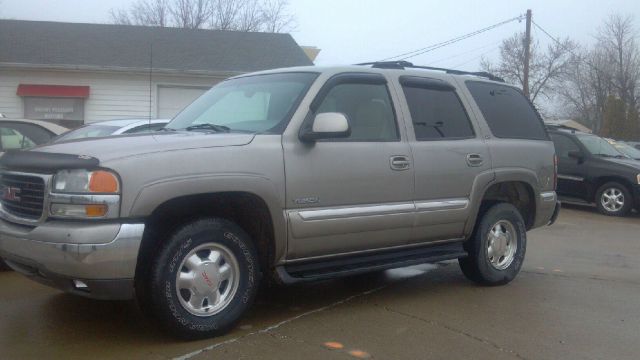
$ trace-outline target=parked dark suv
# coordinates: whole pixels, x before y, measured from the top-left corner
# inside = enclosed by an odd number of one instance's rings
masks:
[[[558,182],[557,193],[566,201],[576,203],[595,204],[600,212],[606,215],[617,216],[624,216],[634,208],[640,206],[640,162],[629,158],[621,153],[605,139],[598,136],[563,127],[548,127],[548,131],[554,143],[557,155],[559,159],[558,168]]]

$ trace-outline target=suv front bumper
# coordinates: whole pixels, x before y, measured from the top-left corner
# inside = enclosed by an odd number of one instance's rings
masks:
[[[0,219],[0,256],[6,260],[7,264],[15,270],[38,282],[69,292],[91,298],[115,300],[131,299],[134,294],[134,278],[140,244],[145,226],[141,223],[131,224],[109,223],[94,224],[53,221],[44,223],[34,228],[14,224]]]

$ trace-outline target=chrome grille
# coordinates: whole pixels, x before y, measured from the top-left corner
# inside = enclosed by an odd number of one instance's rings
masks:
[[[43,178],[36,176],[8,174],[2,174],[0,178],[0,187],[1,191],[0,202],[4,211],[17,217],[33,220],[37,220],[41,218],[43,214],[45,191],[45,183]]]

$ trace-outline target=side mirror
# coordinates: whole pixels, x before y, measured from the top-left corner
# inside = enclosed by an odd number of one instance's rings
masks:
[[[316,115],[310,127],[303,128],[300,134],[300,138],[302,141],[311,142],[321,139],[334,138],[345,138],[351,136],[351,129],[347,118],[343,113],[330,112],[326,113],[320,113]]]
[[[575,150],[573,150],[568,152],[568,157],[571,158],[575,159],[580,163],[582,163],[584,160],[584,156],[581,151]]]

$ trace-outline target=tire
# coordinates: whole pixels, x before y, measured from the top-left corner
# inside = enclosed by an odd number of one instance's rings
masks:
[[[506,203],[499,203],[487,208],[477,223],[473,235],[465,242],[465,249],[468,253],[467,257],[459,258],[459,264],[463,273],[468,279],[485,286],[494,286],[507,284],[513,280],[519,272],[524,261],[526,250],[526,229],[524,221],[518,210],[513,205]],[[494,238],[493,246],[489,250],[490,238],[490,232],[494,232],[500,236]],[[494,256],[490,257],[490,251]]]
[[[595,202],[600,213],[609,216],[624,216],[628,214],[633,207],[633,200],[630,191],[623,184],[616,182],[608,182],[603,185],[597,190],[596,195]]]
[[[138,299],[142,307],[146,298],[151,307],[148,312],[169,332],[183,339],[200,339],[221,335],[232,329],[253,302],[258,289],[261,275],[256,250],[249,236],[238,226],[230,221],[214,218],[209,218],[194,221],[177,230],[163,246],[152,263],[148,291]],[[181,281],[178,281],[179,272]]]

